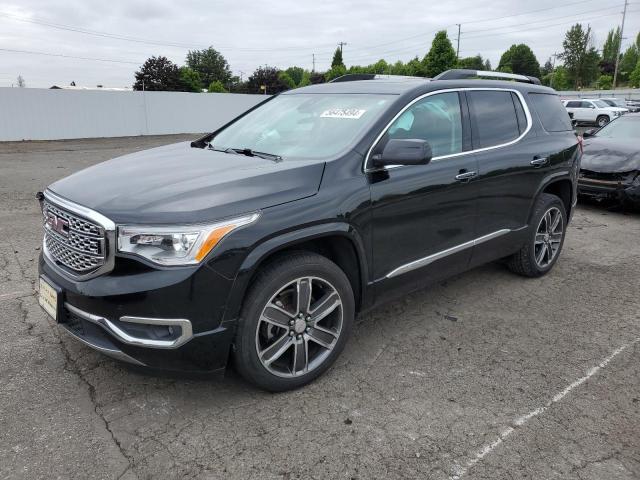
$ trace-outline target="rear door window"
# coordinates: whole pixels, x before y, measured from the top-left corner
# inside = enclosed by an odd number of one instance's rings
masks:
[[[474,148],[484,148],[502,145],[516,139],[520,136],[519,124],[513,100],[509,91],[480,90],[467,92],[472,117],[474,124],[474,132],[473,136]]]
[[[577,101],[569,101],[566,106],[568,108],[581,108],[581,102]]]
[[[557,95],[540,93],[529,93],[528,97],[541,122],[544,129],[549,132],[557,132],[573,130],[568,113],[560,101]],[[571,103],[578,103],[576,102],[568,102]]]

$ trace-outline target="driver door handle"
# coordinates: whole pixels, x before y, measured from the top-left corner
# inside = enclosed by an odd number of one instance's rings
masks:
[[[547,164],[550,158],[546,157],[536,156],[530,163],[531,165],[536,167],[540,167]]]
[[[477,176],[477,172],[475,171],[461,171],[458,175],[454,176],[457,181],[462,181],[469,180]]]

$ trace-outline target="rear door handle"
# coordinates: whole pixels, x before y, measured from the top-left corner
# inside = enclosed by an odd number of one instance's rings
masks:
[[[536,156],[530,163],[531,165],[536,167],[540,167],[547,164],[550,158],[546,157],[540,157]]]
[[[477,176],[477,172],[475,171],[465,171],[467,172],[462,172],[455,176],[456,181],[462,181],[469,180]]]

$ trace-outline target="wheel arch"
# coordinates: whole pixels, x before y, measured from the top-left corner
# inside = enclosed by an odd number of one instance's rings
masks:
[[[225,320],[232,320],[238,317],[245,296],[256,275],[262,266],[289,252],[298,251],[309,251],[325,256],[338,265],[345,273],[352,287],[357,311],[368,301],[366,288],[368,276],[367,261],[363,242],[357,230],[348,223],[340,222],[333,222],[312,226],[275,236],[264,241],[254,248],[247,256],[241,266],[234,282],[224,315]]]
[[[536,200],[540,194],[545,193],[553,194],[561,199],[565,207],[567,218],[571,218],[572,200],[574,197],[574,191],[575,187],[568,173],[562,172],[563,173],[549,175],[541,184],[531,203],[529,211],[529,218],[530,220]]]

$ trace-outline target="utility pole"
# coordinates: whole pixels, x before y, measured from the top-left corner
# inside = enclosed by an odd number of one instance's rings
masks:
[[[555,68],[556,58],[558,57],[558,53],[556,51],[553,55],[552,53],[553,62],[552,60],[552,69],[550,83],[550,87],[553,88],[553,84],[555,76]]]
[[[347,44],[346,42],[342,42],[342,41],[338,43],[340,49],[341,55],[343,51],[343,46],[346,46]]]
[[[459,59],[459,52],[460,42],[461,28],[461,24],[457,24],[458,28],[457,44],[456,57],[456,61],[460,60]]]
[[[245,72],[241,71],[239,71],[240,84],[241,82],[242,84],[243,78],[243,76]]]
[[[617,49],[616,56],[614,74],[613,83],[612,87],[615,91],[616,86],[620,57],[620,53],[622,41],[624,37],[624,28],[625,22],[628,3],[628,0],[625,0],[622,20],[622,24],[620,32],[620,36]]]
[[[315,53],[313,53],[312,56],[312,72],[315,72],[315,63],[316,65],[315,58]]]

